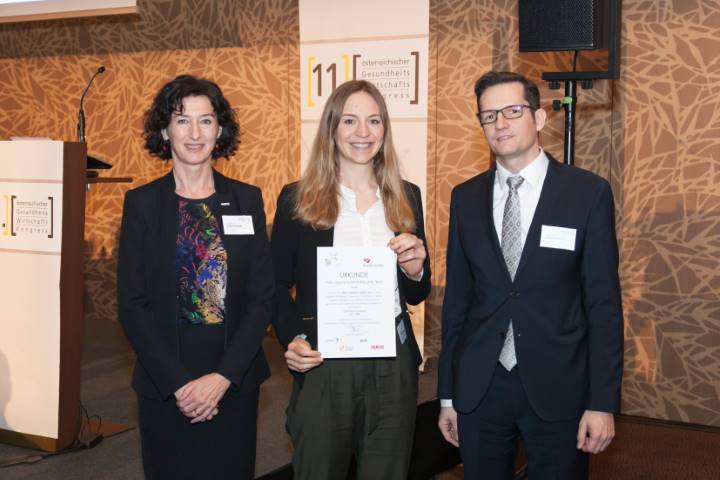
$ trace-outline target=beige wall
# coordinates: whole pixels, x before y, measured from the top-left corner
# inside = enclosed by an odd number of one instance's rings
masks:
[[[626,369],[623,390],[624,413],[720,426],[720,204],[720,63],[715,52],[720,51],[720,6],[696,0],[623,1],[622,67],[620,81],[598,81],[593,91],[580,91],[576,147],[576,163],[610,179],[616,199],[626,331]],[[161,174],[167,167],[144,153],[140,136],[142,115],[159,85],[177,74],[188,72],[216,79],[236,108],[245,134],[236,158],[218,165],[223,172],[263,187],[269,220],[274,212],[274,200],[282,184],[295,179],[299,171],[298,26],[296,1],[170,1],[146,0],[139,16],[0,25],[0,136],[29,135],[74,139],[76,102],[88,76],[102,63],[108,67],[86,100],[90,152],[115,164],[114,175],[132,175],[136,186]],[[426,354],[437,356],[450,190],[455,185],[488,167],[489,152],[474,118],[473,82],[485,69],[516,69],[538,81],[542,71],[568,70],[570,53],[517,54],[516,0],[430,0],[430,98],[428,140],[428,232],[434,268],[434,285],[426,328]],[[116,236],[125,186],[96,186],[88,198],[86,282],[88,294],[88,322],[115,317],[114,282]],[[543,146],[558,157],[562,156],[563,113],[549,111],[551,120],[542,137]],[[541,87],[545,105],[562,94]],[[590,67],[589,55],[582,54],[581,67]]]

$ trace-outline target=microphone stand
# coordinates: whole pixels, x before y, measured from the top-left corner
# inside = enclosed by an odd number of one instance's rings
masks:
[[[96,76],[105,72],[105,66],[100,66],[92,76],[81,96],[78,116],[77,131],[77,136],[78,142],[86,143],[85,132],[85,115],[83,107],[84,99],[90,88]],[[87,155],[87,162],[86,169],[108,169],[113,166],[93,156]]]

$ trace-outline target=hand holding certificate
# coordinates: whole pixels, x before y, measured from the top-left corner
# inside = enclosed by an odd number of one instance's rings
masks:
[[[317,247],[317,259],[318,349],[324,358],[392,357],[396,356],[395,339],[395,321],[396,255],[388,247]]]
[[[409,278],[416,280],[422,279],[423,265],[427,255],[424,242],[415,235],[407,233],[401,233],[390,240],[388,246],[397,254],[397,260],[399,265]]]

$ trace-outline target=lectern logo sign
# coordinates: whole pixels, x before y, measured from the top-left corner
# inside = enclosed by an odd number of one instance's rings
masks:
[[[40,237],[52,239],[54,235],[53,227],[54,203],[54,197],[50,196],[43,198],[34,198],[16,195],[5,195],[3,197],[4,205],[3,209],[2,230],[3,236],[20,237]]]
[[[62,184],[48,181],[5,181],[0,177],[0,251],[31,252],[46,254],[59,254],[62,246],[63,199]]]

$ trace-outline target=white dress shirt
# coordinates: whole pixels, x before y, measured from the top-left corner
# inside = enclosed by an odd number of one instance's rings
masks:
[[[537,157],[528,165],[518,173],[514,174],[501,165],[500,161],[496,163],[496,171],[493,188],[493,221],[500,243],[502,236],[502,225],[505,205],[509,191],[506,178],[515,175],[523,177],[524,181],[517,190],[520,203],[521,217],[521,236],[523,248],[538,203],[549,164],[549,160],[542,149]],[[452,407],[452,399],[441,399],[441,407]]]
[[[385,217],[384,206],[379,188],[376,192],[377,200],[364,214],[358,213],[355,193],[349,188],[340,184],[340,196],[341,208],[340,213],[334,227],[334,233],[333,246],[340,247],[374,247],[387,246],[388,242],[396,235],[388,226]],[[397,274],[398,270],[394,269],[395,301],[395,316],[399,315],[402,311],[399,294]]]
[[[521,239],[523,247],[536,209],[538,204],[542,188],[547,172],[549,161],[542,149],[538,156],[528,165],[517,174],[513,174],[498,162],[496,164],[496,171],[493,189],[493,219],[498,238],[501,242],[503,216],[509,190],[506,179],[511,176],[521,176],[524,180],[517,191],[520,204],[521,216]]]

